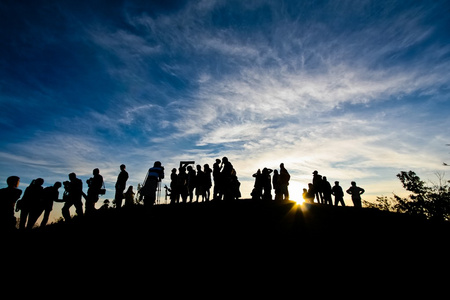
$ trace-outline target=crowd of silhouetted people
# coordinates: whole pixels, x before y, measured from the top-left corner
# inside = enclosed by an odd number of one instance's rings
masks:
[[[316,169],[313,173],[312,183],[308,183],[308,189],[304,188],[303,191],[303,199],[308,203],[314,203],[315,198],[318,203],[328,205],[333,205],[332,195],[333,195],[335,200],[334,205],[337,206],[340,204],[345,207],[344,196],[343,188],[339,185],[339,181],[335,181],[333,188],[328,180],[326,176],[320,175]],[[366,191],[362,188],[358,187],[353,180],[350,187],[345,191],[351,196],[354,207],[362,208],[362,204],[361,195]]]
[[[14,210],[20,213],[19,229],[30,229],[34,227],[38,219],[43,213],[43,217],[40,225],[41,227],[46,225],[53,207],[53,202],[64,202],[61,212],[63,217],[66,221],[71,220],[70,209],[74,205],[77,216],[80,216],[84,214],[89,215],[96,211],[95,204],[99,201],[99,196],[105,194],[106,191],[103,179],[98,168],[93,170],[93,176],[86,181],[88,188],[86,194],[83,190],[83,181],[77,177],[75,173],[70,173],[67,181],[62,182],[56,182],[51,186],[43,188],[44,179],[40,178],[34,179],[21,195],[23,191],[18,188],[20,181],[19,176],[10,176],[7,180],[7,187],[0,190],[0,221],[2,230],[16,229],[16,219],[14,215]],[[125,165],[120,165],[121,172],[118,177],[116,185],[116,195],[123,195],[116,198],[122,201],[124,194],[123,194],[128,176],[125,170]],[[64,188],[61,200],[59,197],[59,189],[63,186]],[[85,198],[85,208],[83,212],[83,205],[82,198]]]
[[[170,187],[165,187],[170,199],[171,204],[194,202],[202,201],[207,202],[211,200],[236,200],[241,197],[240,188],[240,183],[237,176],[236,171],[226,156],[221,159],[216,159],[211,170],[209,164],[205,164],[202,171],[202,165],[196,165],[196,169],[189,165],[187,166],[181,164],[177,171],[176,167],[172,169],[170,179]],[[213,181],[214,183],[213,193],[211,196],[211,190]]]
[[[290,173],[285,169],[283,162],[280,165],[280,171],[267,168],[263,168],[263,170],[258,169],[256,173],[252,175],[255,179],[255,183],[251,195],[253,200],[272,200],[272,188],[274,189],[275,195],[274,200],[289,200],[289,193],[288,188],[290,177]],[[273,171],[273,176],[271,179],[271,174]]]
[[[40,178],[34,179],[23,193],[19,188],[20,178],[16,176],[10,176],[7,180],[7,187],[0,190],[0,231],[14,230],[16,226],[15,210],[20,213],[19,229],[32,229],[42,214],[41,228],[47,224],[54,202],[64,202],[61,212],[63,217],[66,221],[71,221],[70,208],[74,205],[77,216],[93,214],[97,210],[95,206],[100,196],[106,193],[104,182],[100,171],[97,167],[86,182],[88,189],[84,194],[82,181],[74,172],[68,175],[69,180],[62,182],[56,182],[51,186],[43,187],[44,179]],[[165,186],[166,198],[170,196],[170,204],[217,201],[227,201],[236,200],[241,197],[240,186],[236,171],[227,157],[216,160],[211,169],[208,164],[202,165],[190,166],[194,162],[181,163],[179,168],[172,168],[170,176],[170,187]],[[128,207],[142,201],[145,207],[152,207],[159,198],[161,190],[161,181],[164,177],[164,168],[159,160],[148,171],[142,185],[139,184],[136,193],[131,185],[125,190],[129,176],[124,164],[120,165],[120,170],[115,185],[114,203],[116,208],[121,208],[123,204]],[[254,187],[251,193],[252,201],[266,200],[285,201],[289,200],[289,187],[290,175],[282,162],[278,171],[267,168],[259,169],[253,176],[255,180]],[[340,205],[345,206],[343,189],[336,180],[333,188],[325,176],[318,175],[318,171],[314,171],[312,181],[303,191],[303,197],[306,203],[314,203],[315,198],[317,203],[329,205],[333,205],[332,196],[334,196],[334,205]],[[361,208],[361,195],[365,191],[353,182],[350,188],[345,191],[352,196],[353,205]],[[109,208],[109,200],[105,200],[103,205],[99,209]],[[58,193],[61,187],[65,188],[61,200]],[[85,208],[83,212],[83,197],[85,201]]]
[[[96,210],[95,205],[98,200],[100,195],[105,193],[103,178],[100,174],[99,169],[94,169],[92,177],[85,182],[88,184],[87,194],[83,192],[83,183],[73,172],[68,175],[69,180],[62,182],[55,182],[53,186],[43,187],[44,179],[40,178],[34,179],[21,195],[23,191],[18,188],[21,179],[17,176],[10,176],[7,180],[7,187],[0,190],[0,222],[3,229],[14,229],[16,225],[16,219],[14,216],[14,209],[20,213],[19,229],[31,229],[36,223],[39,217],[44,213],[40,226],[44,226],[47,224],[54,202],[64,202],[61,212],[65,220],[71,220],[70,209],[74,205],[77,215],[83,215],[83,208],[82,197],[85,197],[85,214],[91,214]],[[63,198],[59,200],[59,189],[64,186]]]

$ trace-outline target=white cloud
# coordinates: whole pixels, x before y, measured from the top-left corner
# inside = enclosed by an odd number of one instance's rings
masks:
[[[216,128],[208,131],[205,135],[201,136],[200,140],[197,143],[198,146],[201,146],[209,144],[219,144],[239,142],[244,142],[250,140],[252,140],[256,137],[260,137],[264,129],[262,125],[249,123],[237,124],[237,125],[218,122]]]

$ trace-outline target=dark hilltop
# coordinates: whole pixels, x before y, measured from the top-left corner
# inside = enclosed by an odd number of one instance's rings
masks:
[[[275,250],[298,255],[308,255],[320,252],[330,253],[350,251],[368,253],[375,249],[386,247],[407,250],[426,245],[430,249],[434,248],[438,249],[447,242],[450,231],[449,222],[435,222],[417,217],[367,208],[338,207],[304,203],[299,205],[291,201],[263,201],[240,200],[231,202],[217,201],[179,205],[156,205],[149,209],[139,205],[130,208],[98,210],[94,216],[75,217],[71,222],[60,222],[26,232],[18,232],[10,237],[18,246],[31,245],[33,251],[58,252],[54,249],[63,249],[67,252],[82,248],[81,255],[85,254],[87,249],[93,249],[92,256],[106,255],[116,252],[121,253],[117,257],[126,259],[130,254],[143,252],[157,255],[174,255],[181,253],[192,255],[206,255],[225,252],[232,254],[254,251],[261,254]]]

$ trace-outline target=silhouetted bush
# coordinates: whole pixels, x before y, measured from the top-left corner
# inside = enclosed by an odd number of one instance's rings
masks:
[[[450,220],[450,188],[443,178],[443,174],[436,174],[439,181],[437,184],[433,184],[429,186],[423,181],[420,178],[415,172],[411,171],[408,172],[402,171],[397,176],[405,189],[411,193],[408,197],[403,198],[395,194],[389,198],[385,196],[377,197],[376,203],[364,202],[367,207],[375,208],[386,211],[405,213],[410,215],[421,216],[431,219],[438,220]]]

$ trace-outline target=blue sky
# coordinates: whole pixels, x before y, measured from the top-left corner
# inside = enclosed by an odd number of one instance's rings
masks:
[[[450,3],[443,1],[205,1],[1,1],[0,6],[0,178],[2,187],[9,175],[20,175],[23,189],[33,178],[43,177],[47,185],[67,179],[67,173],[74,172],[84,180],[90,177],[93,168],[99,168],[107,184],[107,197],[111,198],[120,163],[126,164],[130,177],[129,184],[137,185],[155,160],[161,160],[168,170],[178,166],[180,159],[212,164],[214,159],[228,156],[235,167],[242,184],[243,197],[248,197],[253,184],[252,175],[259,167],[277,168],[282,161],[292,175],[291,193],[299,192],[310,180],[315,169],[332,181],[339,180],[345,188],[353,179],[367,190],[366,199],[403,192],[395,176],[401,170],[415,170],[421,177],[433,179],[433,173],[445,171],[442,162],[450,160],[448,136],[450,103]]]

